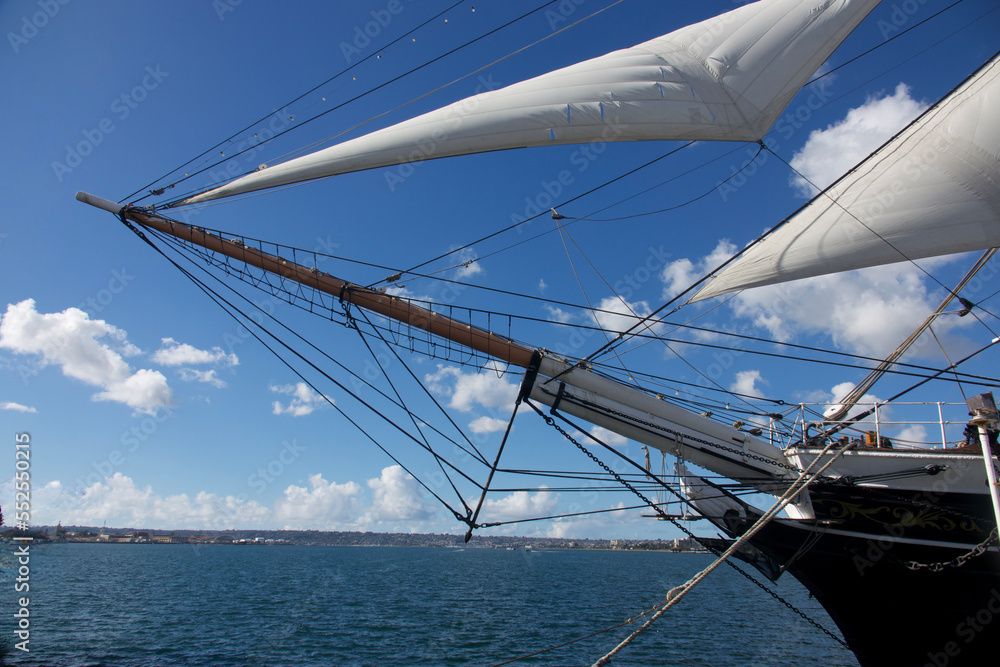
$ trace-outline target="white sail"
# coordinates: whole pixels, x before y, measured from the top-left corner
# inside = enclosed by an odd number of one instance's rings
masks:
[[[378,131],[254,173],[183,201],[188,204],[340,174],[415,161],[515,148],[600,141],[691,140],[759,141],[806,81],[862,19],[878,4],[878,0],[762,0],[628,49],[621,50],[494,91],[487,92]]]
[[[1000,58],[994,58],[952,93],[789,219],[785,224],[724,269],[692,298],[692,302],[739,289],[771,284],[871,266],[1000,246]]]

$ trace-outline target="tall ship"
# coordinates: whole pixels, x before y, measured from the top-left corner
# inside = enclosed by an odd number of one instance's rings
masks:
[[[943,96],[784,218],[762,222],[756,212],[732,203],[726,215],[747,220],[745,246],[704,265],[671,261],[673,281],[658,305],[631,301],[629,290],[669,264],[653,251],[693,228],[670,226],[680,212],[709,196],[724,203],[735,189],[766,186],[757,169],[801,176],[775,139],[809,121],[827,102],[798,104],[829,70],[831,58],[858,27],[894,16],[876,0],[761,0],[616,51],[470,97],[290,159],[257,166],[211,187],[195,188],[190,165],[117,202],[80,191],[78,200],[111,213],[320,392],[357,428],[351,411],[381,417],[429,466],[407,468],[469,534],[495,526],[487,512],[491,496],[527,474],[585,488],[588,482],[619,486],[646,515],[676,525],[726,562],[750,563],[764,579],[795,577],[828,612],[845,644],[863,666],[992,665],[1000,654],[1000,575],[997,414],[991,391],[998,383],[986,358],[1000,339],[987,325],[944,364],[916,363],[911,346],[940,340],[947,319],[991,320],[982,274],[1000,243],[1000,58],[994,53]],[[519,160],[542,161],[555,154],[552,175],[518,213],[491,223],[469,218],[445,201],[413,198],[453,230],[442,255],[401,265],[375,260],[381,245],[398,249],[415,230],[403,219],[373,227],[367,262],[354,263],[323,250],[255,238],[233,221],[226,230],[205,226],[219,203],[298,186],[320,189],[346,174],[382,169],[391,190],[431,161],[501,159],[515,171]],[[830,303],[785,303],[781,285],[878,266],[917,262],[960,254],[972,267],[956,285],[939,286],[940,305],[884,359],[791,344],[774,328],[770,341],[740,330],[717,315],[755,293],[759,321],[796,307],[821,320],[842,316]],[[707,189],[658,190],[635,214],[631,195],[572,190],[578,166],[615,158],[615,147],[627,141],[698,152],[706,142],[731,142],[747,160],[737,169],[717,168]],[[522,286],[476,283],[476,267],[522,254],[521,246],[544,243],[546,250],[516,263],[535,283],[550,263],[570,264],[569,282],[593,270],[594,233],[629,237],[653,259],[622,280],[600,276],[604,298],[575,304],[527,294]],[[492,440],[480,438],[485,422],[463,426],[454,408],[433,399],[436,379],[467,369],[517,385],[513,413],[490,417]],[[830,402],[768,396],[749,373],[733,384],[717,380],[749,356],[759,364],[798,365],[799,385],[808,385],[816,365],[835,366],[852,384]],[[300,334],[253,303],[261,292],[325,321],[331,332]],[[520,442],[514,414],[550,425],[550,441]],[[360,338],[373,362],[353,370],[336,337]],[[532,449],[565,447],[563,469],[531,468]],[[275,235],[316,210],[287,210],[271,228]],[[686,359],[701,350],[710,360],[704,371],[689,370]],[[484,405],[495,383],[471,383]],[[869,324],[856,308],[849,328],[862,333]],[[185,214],[208,208],[194,226]],[[623,443],[640,443],[646,458]],[[995,11],[983,18],[1000,26]]]

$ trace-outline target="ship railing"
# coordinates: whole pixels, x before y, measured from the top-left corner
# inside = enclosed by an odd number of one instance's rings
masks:
[[[966,443],[965,430],[968,423],[968,407],[963,403],[935,402],[920,402],[883,404],[859,402],[843,420],[830,421],[823,419],[823,413],[830,405],[801,403],[797,406],[795,427],[779,431],[777,423],[773,419],[767,428],[772,444],[783,449],[794,445],[826,443],[831,438],[853,443],[858,447],[891,449],[949,449]],[[856,421],[854,415],[870,412],[867,417]]]

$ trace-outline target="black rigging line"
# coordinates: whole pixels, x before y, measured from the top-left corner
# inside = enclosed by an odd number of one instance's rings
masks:
[[[249,333],[288,368],[314,391],[325,399],[335,410],[389,457],[395,463],[410,476],[459,520],[463,520],[463,516],[453,508],[380,443],[357,422],[348,415],[331,400],[319,391],[317,387],[248,327],[246,327]],[[296,352],[286,344],[265,329],[261,329],[283,346],[311,366],[344,391],[373,411],[384,421],[412,439],[416,440],[413,436],[400,427],[393,421],[366,403],[356,395]],[[235,310],[249,322],[245,313],[244,313],[192,276],[186,274],[215,302],[239,322],[239,320],[220,303],[217,298]],[[430,452],[435,458],[439,458],[438,454]],[[476,484],[475,480],[468,478],[471,483]],[[179,270],[185,271],[178,266]]]
[[[646,162],[616,177],[590,189],[560,204],[560,206],[565,206],[617,182],[680,151],[692,145],[697,142],[690,141],[660,156]],[[462,250],[511,230],[544,215],[547,212],[542,212],[525,220],[515,223],[445,253],[429,259],[402,272],[404,274],[408,274],[433,262],[437,261]]]
[[[826,77],[885,46],[896,39],[934,19],[940,15],[965,1],[966,0],[955,0],[957,1],[933,14],[925,19],[894,35],[893,36],[853,57],[822,74],[814,77],[805,85],[809,85]],[[783,126],[775,129],[781,129],[785,126]]]
[[[609,222],[627,220],[664,213],[683,208],[703,199],[740,174],[756,161],[764,147],[759,144],[757,151],[752,158],[736,171],[703,193],[678,204],[657,210],[611,218],[594,218],[589,215],[578,218],[567,218],[592,222]],[[636,193],[602,208],[598,212],[604,211],[641,196],[672,181],[687,175],[737,151],[741,150],[744,146],[740,146],[735,149],[719,156],[710,161],[704,163],[696,168],[677,175],[645,190]]]
[[[303,121],[297,125],[275,134],[269,140],[275,139],[291,131],[299,128],[385,87],[390,85],[416,72],[512,25],[560,0],[548,0],[550,1],[517,17],[477,37],[395,77],[308,119]],[[181,181],[188,179],[261,145],[257,144],[185,176]],[[171,208],[180,205],[184,199],[199,192],[191,191],[174,200],[163,205],[162,208]],[[413,102],[456,82],[468,77],[476,72],[472,72],[456,80],[418,97],[397,108]],[[371,120],[385,115],[393,110],[391,110],[370,119]],[[252,173],[252,170],[243,174]]]
[[[196,247],[191,247],[168,235],[164,235],[156,230],[147,230],[162,241],[169,245],[182,256],[209,276],[262,313],[266,317],[303,343],[308,346],[345,372],[349,374],[359,382],[367,386],[400,409],[407,411],[406,406],[397,401],[367,380],[337,360],[324,350],[320,348],[258,305],[250,301],[246,296],[235,290],[231,286],[184,254],[184,250],[201,256]],[[472,452],[425,420],[420,419],[429,428],[456,447],[484,465],[489,465],[484,456],[465,438],[473,450]],[[339,322],[346,326],[347,322]]]
[[[888,39],[842,64],[825,73],[810,80],[806,85],[813,83],[859,59],[860,58],[867,55],[876,50],[890,43],[919,26],[922,25],[958,4],[959,4],[965,0],[956,0],[958,1],[940,11],[928,18],[894,35]],[[561,208],[579,199],[584,196],[602,188],[618,180],[624,176],[630,175],[636,171],[650,165],[651,164],[667,156],[665,155],[652,162],[642,165],[636,169],[603,184],[579,196],[558,204],[556,208]],[[458,249],[459,250],[466,248],[475,244],[493,237],[505,232],[527,222],[534,220],[545,213],[540,213],[520,222],[502,229],[465,245]],[[548,231],[517,243],[490,254],[496,254],[497,252],[501,252],[525,243],[530,240],[549,233],[552,233],[553,229]],[[430,263],[441,259],[448,255],[440,255],[435,257],[413,267],[411,271],[422,267]],[[772,129],[767,135],[770,135],[786,126],[788,124],[799,122],[803,117],[798,117],[791,119],[787,124]],[[969,25],[971,25],[971,23],[955,31],[950,35],[936,43],[930,46],[935,46],[946,39],[955,34]],[[690,142],[682,146],[678,150],[686,148],[696,142]],[[896,68],[894,67],[878,75],[879,76],[883,76],[889,71]],[[640,214],[633,216],[626,216],[626,218],[632,217],[639,217],[646,214]],[[831,103],[844,96],[842,95],[830,101]],[[811,111],[806,114],[806,116],[810,115],[813,112]],[[611,220],[626,219],[624,218],[616,218]],[[627,201],[633,197],[631,197],[621,201]],[[929,47],[920,53],[922,53],[932,47]],[[605,210],[611,207],[606,207],[600,210]],[[733,152],[740,149],[738,148],[730,152]],[[858,88],[856,88],[848,92],[852,92]],[[669,208],[662,211],[672,210]],[[829,102],[823,106],[828,106]],[[990,10],[991,11],[986,13],[989,13],[995,10]],[[667,154],[668,155],[672,154],[672,152]],[[638,193],[636,196],[643,193]],[[587,218],[579,218],[582,219],[589,219]],[[404,272],[409,273],[410,271]]]
[[[386,370],[378,359],[376,354],[359,328],[354,327],[373,360],[379,368],[399,402],[411,420],[415,429],[424,441],[429,450],[430,445],[418,423],[415,415],[409,408],[405,406],[405,402]],[[470,516],[472,511],[459,491],[448,473],[444,468],[440,460],[435,459],[439,468],[466,511],[466,516]],[[464,433],[430,394],[430,393],[418,379],[417,383],[440,411],[448,420],[464,437]],[[409,367],[396,352],[394,346],[388,346],[397,359],[415,380],[417,379]],[[371,323],[364,309],[358,309],[367,322]],[[384,337],[378,334],[380,339],[388,345]],[[482,456],[473,444],[475,451]]]
[[[751,349],[741,349],[741,351],[758,356],[799,361],[844,368],[864,368],[845,362],[784,354]],[[772,345],[774,341],[750,335],[709,329],[684,323],[673,323],[664,319],[653,319],[652,324],[664,324],[697,332],[709,332],[740,340],[745,340]],[[813,354],[819,353],[864,362],[881,363],[882,359],[793,343],[779,343],[783,347],[797,349]],[[587,330],[602,331],[599,327],[589,325],[555,322],[547,319],[497,311],[474,311],[487,315],[496,315],[512,319]],[[636,332],[632,337],[721,350],[730,350],[731,346]],[[888,373],[913,377],[928,377],[922,373],[938,374],[938,368],[899,361]],[[185,245],[186,250],[202,257],[227,272],[234,271],[242,276],[241,271],[215,258],[213,254],[204,249]],[[996,385],[1000,380],[989,376],[961,373],[969,382],[991,386]],[[678,380],[632,370],[631,375],[680,384],[692,384]],[[273,244],[278,255],[285,248],[293,253],[300,252],[315,256],[335,257],[312,251]],[[276,288],[267,281],[268,290],[255,281],[239,278],[260,290],[273,296]],[[264,245],[264,241],[245,236],[239,236],[244,244],[248,240],[257,245]],[[438,280],[475,288],[481,287],[471,283],[443,279]],[[521,297],[531,300],[542,300],[532,296],[505,291],[509,295]],[[619,315],[620,313],[603,309],[592,309],[596,312]],[[563,302],[555,302],[565,306],[583,309],[580,305]],[[297,307],[306,309],[289,297],[288,302]],[[433,302],[410,299],[426,305],[433,305]],[[369,321],[374,330],[382,328]],[[174,243],[169,237],[164,239],[167,243]],[[724,393],[732,395],[730,391],[720,390]],[[218,230],[211,230],[222,235]],[[604,367],[599,362],[597,366]],[[752,397],[758,400],[762,397]],[[552,300],[543,300],[552,303]]]
[[[295,103],[373,58],[378,58],[379,54],[431,23],[467,0],[460,0],[429,19],[390,42],[384,47],[371,53],[324,81],[279,107],[279,109],[283,109]],[[258,119],[205,151],[154,180],[126,197],[121,201],[127,201],[132,197],[151,187],[168,176],[180,170],[218,148],[232,141],[244,132],[265,121],[272,116],[273,112]],[[259,146],[271,140],[267,139],[254,145]],[[172,187],[186,179],[187,177],[168,186]],[[135,201],[143,201],[148,195]]]
[[[741,150],[745,147],[741,145],[727,152],[684,172],[659,183],[641,192],[610,205],[597,209],[594,213],[604,211],[630,200],[705,167],[712,163]],[[567,227],[578,221],[606,221],[600,219],[590,218],[591,213],[581,217],[567,216],[555,213],[555,208],[561,208],[586,195],[614,182],[609,181],[577,197],[558,204],[551,209],[553,213],[552,217],[557,220],[566,219],[571,220],[563,226]],[[483,255],[476,258],[477,262],[511,250],[515,248],[556,232],[558,228],[554,227]],[[653,212],[658,213],[681,208],[701,199],[720,187],[748,167],[752,161],[728,178],[719,183],[705,194],[673,207]],[[483,238],[463,246],[460,250],[524,224],[531,222],[548,213],[541,212],[516,224]],[[658,160],[669,156],[689,146],[695,142],[691,142],[654,160],[622,176],[627,176],[650,165]],[[456,267],[447,267],[427,274],[413,273],[409,271],[400,272],[417,277],[433,277],[444,280],[436,277],[437,273],[449,270]],[[618,220],[641,217],[653,213],[644,213],[609,220]],[[443,255],[432,259],[414,268],[418,268],[447,255]],[[523,295],[527,298],[536,298],[547,302],[545,298]]]
[[[409,366],[396,351],[397,345],[390,343],[382,334],[379,327],[375,326],[369,318],[367,313],[362,309],[363,317],[379,338],[390,350],[411,377],[442,414],[475,452],[476,458],[485,465],[489,465],[488,460],[455,422],[440,403],[419,379]],[[366,346],[388,381],[391,381],[369,345],[365,342]],[[408,411],[403,405],[403,398],[393,389],[399,399],[399,405]],[[357,329],[359,335],[364,336],[360,329]],[[470,453],[462,447],[463,451]],[[426,424],[426,420],[420,420]]]
[[[594,436],[580,429],[563,415],[555,410],[550,411],[551,415],[546,415],[532,401],[525,401],[548,424],[552,426],[597,464],[616,477],[619,482],[655,511],[660,518],[667,521],[710,551],[718,558],[722,553],[710,543],[700,540],[689,530],[673,518],[666,515],[659,505],[651,501],[637,489],[622,478],[568,433],[556,424],[554,417],[558,418],[577,430],[583,432],[593,441],[639,468],[686,504],[693,505],[690,501],[650,471],[646,471],[638,464]],[[726,564],[741,574],[750,581],[846,648],[848,648],[845,642],[745,571],[735,564],[731,559],[726,559]]]
[[[251,322],[287,350],[361,404],[378,417],[425,450],[435,458],[443,462],[472,484],[481,487],[475,480],[435,452],[389,417],[332,377],[325,371],[260,324],[256,322],[236,306],[213,290],[167,255],[144,235],[139,235],[145,241],[194,283],[234,319],[239,319],[225,307],[227,306],[240,315],[247,322]],[[367,437],[396,463],[415,479],[458,518],[464,521],[464,517],[454,510],[376,440],[338,406],[321,392],[283,357],[242,322],[240,322],[259,342],[315,391],[326,399],[331,406]]]

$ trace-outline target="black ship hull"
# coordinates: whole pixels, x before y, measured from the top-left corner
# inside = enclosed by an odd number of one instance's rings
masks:
[[[885,532],[856,532],[810,522],[778,520],[764,527],[750,543],[776,560],[817,598],[843,633],[845,640],[863,667],[969,667],[995,664],[1000,652],[1000,556],[995,547],[978,555],[970,555],[977,543],[947,545]],[[939,567],[912,567],[913,563],[928,565],[947,563]]]

